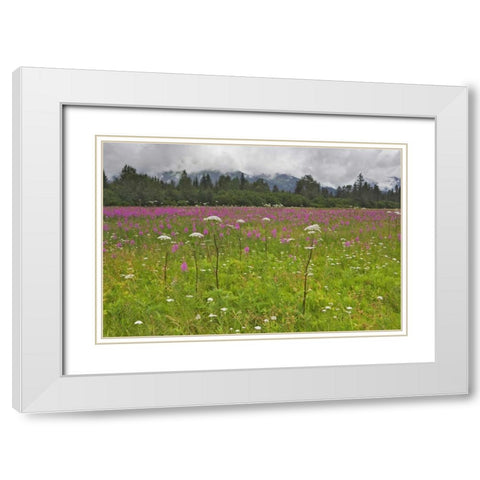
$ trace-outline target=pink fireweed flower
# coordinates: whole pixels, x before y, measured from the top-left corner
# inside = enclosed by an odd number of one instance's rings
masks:
[[[205,228],[203,232],[203,235],[208,235],[209,232],[208,229]]]
[[[276,238],[277,234],[277,229],[273,229],[271,233],[272,237],[275,238]]]
[[[350,241],[346,241],[344,244],[345,247],[350,247],[351,246],[351,242]]]
[[[244,253],[247,254],[248,254],[250,250],[248,246],[247,246],[245,247],[244,248]]]
[[[179,244],[174,244],[173,246],[172,244],[171,252],[174,253],[178,250],[179,246]]]
[[[184,233],[188,233],[189,230],[187,226],[186,228],[185,226]]]
[[[188,270],[188,266],[185,260],[184,260],[181,265],[181,269],[183,272],[187,272]]]

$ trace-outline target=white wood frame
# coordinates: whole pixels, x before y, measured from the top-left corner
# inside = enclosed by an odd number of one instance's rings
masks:
[[[13,407],[22,412],[41,412],[147,408],[204,405],[315,401],[320,400],[431,395],[466,394],[468,390],[468,210],[467,89],[462,87],[390,84],[125,72],[21,68],[13,74],[14,223],[13,228]],[[62,135],[62,109],[63,105],[80,105],[248,111],[435,118],[436,124],[436,276],[435,363],[409,364],[162,373],[62,376]]]

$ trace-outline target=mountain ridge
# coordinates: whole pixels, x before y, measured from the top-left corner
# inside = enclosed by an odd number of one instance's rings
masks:
[[[290,192],[294,192],[296,185],[300,178],[295,176],[284,173],[279,173],[272,175],[265,174],[251,175],[238,170],[226,172],[218,170],[199,170],[199,171],[188,173],[190,180],[200,179],[203,175],[209,175],[213,183],[217,182],[220,176],[229,176],[232,178],[240,178],[242,174],[251,183],[260,179],[265,181],[271,189],[276,185],[278,189]],[[381,181],[377,182],[368,177],[364,177],[365,182],[372,186],[377,185],[381,191],[393,190],[396,186],[401,187],[401,178],[394,176],[389,176]],[[177,171],[170,170],[161,172],[155,176],[160,180],[169,183],[172,181],[177,184],[183,171]],[[333,193],[337,188],[328,183],[324,183],[317,180],[323,188],[326,188]],[[351,182],[340,185],[353,185],[357,179],[353,179]]]

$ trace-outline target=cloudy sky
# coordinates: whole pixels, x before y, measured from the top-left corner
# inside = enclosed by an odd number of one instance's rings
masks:
[[[185,170],[189,173],[202,170],[218,170],[222,172],[240,171],[252,175],[264,174],[271,175],[283,173],[299,177],[310,173],[318,182],[324,185],[336,186],[351,183],[361,171],[367,179],[380,183],[390,176],[401,177],[401,151],[392,149],[319,148],[275,146],[193,145],[184,145],[141,143],[104,143],[104,169],[108,179],[118,175],[125,164],[132,166],[140,173],[158,176],[161,172]]]

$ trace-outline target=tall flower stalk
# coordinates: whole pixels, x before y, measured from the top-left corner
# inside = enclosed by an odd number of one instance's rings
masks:
[[[219,248],[216,231],[214,231],[213,238],[214,245],[215,249],[215,270],[214,268],[215,274],[216,284],[216,288],[219,289],[219,278],[218,274],[219,268]]]
[[[265,246],[265,255],[268,256],[268,240],[266,224],[272,220],[268,217],[264,217],[263,219],[262,217],[262,222],[264,230]]]
[[[236,228],[238,233],[238,240],[239,258],[240,262],[242,259],[242,251],[243,253],[242,246],[242,236],[240,226],[246,222],[242,219],[237,219],[236,222],[238,228]]]
[[[309,267],[312,259],[314,247],[314,234],[321,234],[321,229],[318,224],[314,224],[306,227],[304,231],[311,236],[311,241],[309,246],[305,247],[308,251],[307,259],[305,264],[303,284],[303,292],[302,313],[305,314],[306,310],[306,303],[308,291],[308,283]],[[321,240],[321,238],[318,239]]]
[[[304,315],[306,311],[306,302],[308,290],[308,268],[310,264],[312,257],[314,248],[315,248],[313,244],[313,238],[310,246],[305,248],[309,250],[306,263],[305,265],[304,274],[304,281],[302,311]]]
[[[168,246],[166,246],[164,254],[163,276],[164,288],[166,289],[167,284],[167,280],[168,260]],[[163,234],[156,238],[158,238],[163,243],[169,242],[171,241],[171,237]]]
[[[193,248],[193,256],[195,268],[195,293],[198,293],[199,274],[198,261],[197,255],[198,241],[204,237],[204,235],[198,232],[194,232],[188,236],[194,239]]]
[[[219,246],[219,240],[217,237],[217,230],[214,223],[218,223],[222,222],[221,218],[212,214],[211,216],[204,218],[204,221],[211,222],[214,224],[213,233],[213,240],[215,251],[215,265],[214,269],[215,275],[216,288],[219,289],[219,255],[220,251]]]
[[[167,284],[167,279],[168,261],[168,250],[165,251],[165,256],[163,269],[164,279],[164,283],[165,289]]]

